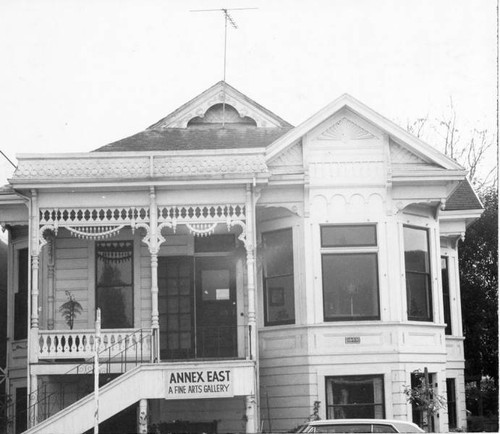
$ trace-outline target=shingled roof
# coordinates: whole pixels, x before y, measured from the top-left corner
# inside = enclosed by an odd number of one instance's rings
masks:
[[[220,149],[251,148],[266,147],[293,127],[273,128],[240,127],[234,128],[226,128],[196,129],[171,128],[160,130],[146,130],[131,136],[98,148],[93,152],[120,152],[143,151],[166,151],[187,150]]]
[[[478,209],[483,209],[483,206],[480,201],[473,189],[468,180],[463,180],[458,186],[455,190],[446,201],[446,210],[449,211],[465,210]]]

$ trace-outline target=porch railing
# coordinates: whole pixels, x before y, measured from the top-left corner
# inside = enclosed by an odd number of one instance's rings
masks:
[[[92,357],[95,353],[95,330],[71,330],[67,331],[55,330],[39,330],[39,348],[38,359],[86,359]],[[116,355],[131,352],[135,354],[139,348],[143,355],[151,354],[151,334],[145,334],[144,330],[127,329],[115,329],[111,330],[101,330],[101,338],[98,349],[103,358],[110,358]],[[131,356],[134,354],[125,354]]]

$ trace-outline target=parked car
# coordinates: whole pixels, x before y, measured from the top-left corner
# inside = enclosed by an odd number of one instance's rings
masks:
[[[296,432],[299,433],[418,433],[425,432],[415,424],[410,422],[398,420],[374,419],[331,419],[327,420],[323,420],[311,421],[301,426]]]

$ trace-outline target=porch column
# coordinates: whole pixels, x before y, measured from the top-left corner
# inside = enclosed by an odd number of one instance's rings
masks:
[[[253,194],[251,185],[247,183],[246,192],[246,201],[245,205],[246,215],[246,248],[247,278],[248,310],[249,344],[249,352],[248,357],[255,362],[254,379],[254,394],[246,396],[246,433],[256,433],[258,430],[258,411],[257,404],[258,384],[257,353],[258,355],[257,340],[257,334],[255,294],[255,284],[256,280],[255,275],[255,212],[253,200]]]
[[[38,419],[38,384],[37,375],[30,375],[30,386],[29,399],[28,406],[29,404],[28,413],[28,418],[29,416],[28,425],[30,428],[36,426]]]
[[[148,432],[148,403],[147,399],[141,399],[139,402],[137,417],[137,433],[142,434],[147,434]]]
[[[31,329],[38,329],[39,325],[38,300],[39,290],[38,286],[39,256],[40,247],[39,246],[39,228],[38,207],[37,194],[36,190],[32,190],[31,222],[31,260],[32,264],[31,266],[32,270],[31,299]]]
[[[159,321],[158,298],[158,275],[157,271],[158,267],[158,249],[159,251],[157,232],[158,228],[157,221],[157,211],[156,196],[154,187],[150,187],[150,237],[149,248],[151,256],[151,295],[152,307],[151,313],[152,341],[153,361],[159,362],[160,358],[159,337]]]
[[[48,266],[48,294],[47,299],[48,303],[47,310],[47,327],[50,331],[54,329],[55,319],[54,305],[55,297],[54,275],[55,267],[55,238],[51,237],[48,243],[48,253],[49,257]]]

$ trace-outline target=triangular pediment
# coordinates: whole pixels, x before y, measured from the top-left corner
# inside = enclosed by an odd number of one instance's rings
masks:
[[[391,139],[389,142],[390,153],[390,157],[392,164],[401,165],[417,165],[435,167],[441,167],[434,164],[428,159],[422,158],[414,153],[410,152],[408,149]]]
[[[292,126],[270,111],[260,105],[222,80],[156,123],[148,128],[150,130],[161,130],[169,128],[186,128],[190,122],[203,123],[205,118],[207,123],[220,118],[221,108],[224,104],[224,115],[229,123],[236,123],[239,117],[243,123],[251,124],[259,128],[270,128],[275,127],[280,128]]]
[[[268,167],[275,173],[279,171],[284,172],[288,171],[292,169],[301,169],[303,166],[303,150],[301,142],[297,142],[282,153],[277,155],[277,156],[268,162]]]
[[[356,123],[346,117],[342,117],[341,119],[337,121],[320,134],[317,138],[319,140],[332,140],[336,141],[357,140],[371,139],[374,138],[374,135]]]
[[[305,121],[279,138],[267,148],[266,153],[269,162],[306,136],[308,140],[314,140],[323,147],[332,145],[341,149],[347,149],[346,146],[354,148],[371,150],[374,146],[376,141],[381,141],[383,137],[387,137],[392,144],[389,149],[392,163],[397,165],[401,168],[406,165],[413,165],[414,167],[440,169],[465,173],[463,168],[457,163],[431,146],[427,144],[349,95],[344,94],[333,102]]]

